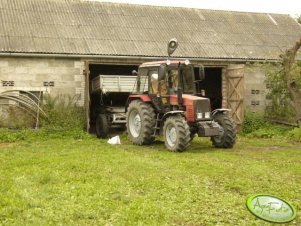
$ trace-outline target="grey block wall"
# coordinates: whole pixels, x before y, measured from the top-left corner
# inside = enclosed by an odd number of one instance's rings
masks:
[[[267,92],[267,90],[265,80],[265,72],[263,68],[259,65],[255,65],[249,64],[251,65],[246,65],[245,70],[245,99],[244,104],[245,102],[245,108],[253,112],[259,112],[263,113],[265,109],[267,102],[266,98]]]
[[[79,59],[77,60],[73,59],[53,58],[38,58],[8,57],[2,58],[0,56],[0,92],[7,90],[18,89],[28,91],[42,91],[50,94],[54,96],[60,94],[66,94],[72,96],[77,95],[78,99],[78,106],[84,106],[84,99],[85,79],[83,74],[84,66],[84,62]],[[7,86],[6,82],[10,82],[14,84],[14,86]]]

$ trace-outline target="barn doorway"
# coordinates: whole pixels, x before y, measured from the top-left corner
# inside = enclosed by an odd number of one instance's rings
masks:
[[[90,102],[89,111],[89,124],[90,132],[95,132],[96,130],[95,126],[97,118],[99,114],[105,114],[109,107],[115,107],[120,107],[120,109],[125,106],[130,92],[109,92],[105,93],[100,90],[98,91],[92,90],[92,81],[100,75],[105,76],[110,76],[115,77],[119,75],[126,75],[131,76],[133,70],[138,70],[138,65],[111,65],[105,64],[89,63],[89,95]],[[119,119],[114,119],[117,120]]]
[[[197,94],[198,92],[199,94],[201,89],[205,91],[205,97],[209,98],[210,99],[212,111],[213,110],[220,108],[222,108],[222,67],[205,67],[205,79],[202,81],[196,83]],[[196,80],[199,80],[199,73],[198,68],[195,68],[195,72]]]

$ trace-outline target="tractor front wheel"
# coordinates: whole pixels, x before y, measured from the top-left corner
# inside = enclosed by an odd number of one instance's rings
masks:
[[[155,121],[155,115],[154,110],[150,104],[143,102],[140,100],[135,100],[130,103],[130,104],[127,111],[126,121],[127,132],[130,139],[133,143],[137,145],[150,144],[154,141]]]
[[[167,118],[164,124],[163,131],[165,143],[165,145],[169,150],[177,152],[181,152],[185,150],[190,143],[191,138],[190,137],[190,132],[189,127],[184,117],[180,115],[174,115],[176,116],[171,116]]]
[[[214,116],[214,121],[218,123],[221,127],[220,135],[212,137],[211,138],[212,143],[215,147],[220,148],[232,148],[235,143],[236,137],[236,133],[235,124],[233,120],[227,115],[222,113],[219,113]]]

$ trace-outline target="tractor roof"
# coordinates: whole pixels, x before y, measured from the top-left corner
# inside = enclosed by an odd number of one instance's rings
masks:
[[[171,65],[175,65],[173,66],[180,64],[190,64],[190,62],[186,60],[164,60],[160,61],[146,62],[142,64],[141,63],[140,67],[157,67],[163,64]]]

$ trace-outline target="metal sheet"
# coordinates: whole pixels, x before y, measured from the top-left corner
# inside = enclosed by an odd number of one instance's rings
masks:
[[[71,0],[62,1],[46,0],[0,0],[0,37],[2,41],[0,45],[0,51],[40,53],[85,54],[140,56],[166,56],[166,44],[169,39],[174,37],[178,39],[180,44],[174,55],[181,57],[214,58],[238,58],[263,59],[270,58],[277,59],[282,50],[292,46],[301,34],[301,28],[292,18],[287,15],[259,13],[248,13],[195,9],[171,7],[150,6]],[[21,46],[23,40],[25,45]]]

